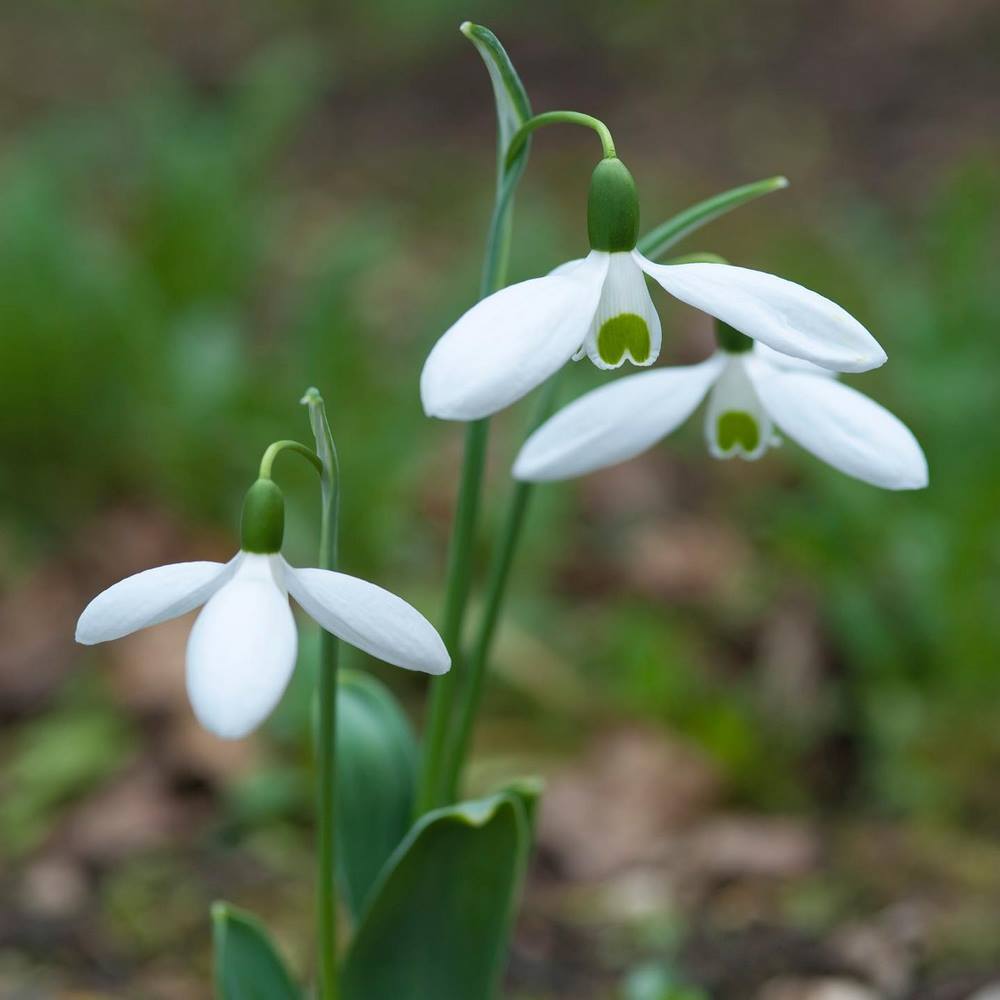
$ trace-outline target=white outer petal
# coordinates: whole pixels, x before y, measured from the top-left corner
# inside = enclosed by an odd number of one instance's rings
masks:
[[[314,568],[297,569],[285,563],[286,580],[290,593],[300,605],[320,626],[354,646],[390,664],[431,674],[443,674],[450,668],[450,657],[441,638],[427,619],[403,599],[373,584],[345,574]]]
[[[119,638],[138,630],[183,615],[204,603],[232,574],[239,559],[239,555],[227,564],[199,561],[165,565],[135,574],[115,584],[98,595],[88,604],[79,618],[76,629],[76,642],[88,645]]]
[[[753,347],[752,354],[754,358],[773,368],[835,378],[837,373],[806,360],[781,353],[756,340]]]
[[[869,332],[843,308],[815,292],[775,275],[731,265],[708,263],[668,265],[654,264],[634,251],[642,269],[675,297],[720,319],[736,329],[778,351],[837,371],[860,372],[880,366],[886,359],[885,353]]]
[[[422,403],[427,416],[458,420],[477,420],[505,408],[538,386],[567,362],[583,342],[598,303],[609,255],[592,252],[582,264],[562,274],[533,279],[502,289],[473,306],[438,340],[424,364],[420,384]]]
[[[849,475],[876,486],[893,490],[923,488],[929,483],[926,459],[914,435],[898,418],[863,394],[834,380],[798,373],[780,373],[751,364],[748,368],[762,403],[780,429],[789,437],[824,461]]]
[[[527,439],[515,462],[512,473],[518,479],[530,481],[552,481],[581,475],[631,458],[646,450],[682,423],[697,407],[725,364],[725,355],[717,354],[698,365],[658,369],[627,376],[587,393],[553,416]]]
[[[187,647],[187,689],[194,711],[202,726],[224,739],[242,738],[258,726],[277,705],[293,673],[297,650],[297,633],[282,578],[283,566],[280,556],[244,553],[232,578],[208,602],[194,624]]]
[[[549,272],[547,276],[565,276],[570,274],[587,261],[587,257],[570,260],[559,265]]]

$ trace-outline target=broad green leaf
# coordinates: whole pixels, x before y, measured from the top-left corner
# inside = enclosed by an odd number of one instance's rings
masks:
[[[522,799],[522,793],[507,792],[430,812],[420,819],[386,865],[355,934],[342,970],[343,1000],[490,1000],[495,996],[504,965],[508,941],[530,845],[530,837]]]
[[[682,239],[703,226],[738,207],[769,193],[783,189],[788,186],[788,179],[782,176],[776,176],[729,190],[691,206],[652,230],[640,239],[637,246],[640,252],[651,259],[656,259]]]
[[[524,811],[529,836],[533,841],[537,805],[543,791],[544,783],[542,779],[536,776],[523,776],[510,781],[499,790],[498,794],[508,793],[518,797]]]
[[[505,171],[504,166],[508,148],[515,133],[531,116],[530,103],[522,83],[512,63],[503,47],[493,32],[482,26],[466,21],[461,26],[461,31],[475,46],[483,60],[489,73],[495,100],[498,128],[498,187],[502,186]],[[523,164],[527,154],[527,145],[514,163],[518,165]]]
[[[215,993],[217,1000],[302,1000],[302,993],[295,984],[263,925],[250,913],[232,907],[219,901],[212,906]]]
[[[415,791],[417,747],[408,721],[389,690],[371,675],[343,669],[340,673],[337,710],[337,792],[336,829],[338,841],[338,873],[343,896],[355,918],[360,914],[376,877],[409,828]]]

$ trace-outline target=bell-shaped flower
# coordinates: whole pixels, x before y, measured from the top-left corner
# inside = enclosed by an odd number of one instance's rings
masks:
[[[426,361],[421,378],[421,397],[426,414],[447,419],[477,420],[505,408],[545,381],[570,359],[588,356],[599,369],[614,369],[628,361],[639,366],[650,366],[659,356],[662,328],[644,279],[648,275],[674,297],[704,311],[774,350],[839,371],[858,372],[879,366],[887,359],[884,351],[862,325],[839,306],[815,292],[771,274],[720,263],[656,264],[636,250],[639,213],[634,181],[618,158],[607,158],[594,170],[588,203],[588,231],[592,250],[586,258],[562,265],[546,276],[511,285],[485,298],[463,315],[437,342]]]
[[[583,395],[551,418],[528,438],[514,463],[513,476],[524,481],[551,481],[574,477],[621,462],[642,453],[684,422],[707,396],[705,435],[713,457],[755,460],[779,442],[776,429],[834,467],[855,478],[886,489],[917,489],[928,485],[927,461],[913,434],[899,419],[863,394],[837,381],[831,372],[805,361],[785,356],[722,327],[719,341],[735,349],[721,349],[701,364],[668,368],[627,376]]]
[[[386,590],[346,574],[320,569],[291,567],[279,553],[283,526],[283,501],[273,481],[261,479],[250,489],[245,506],[242,550],[227,563],[201,561],[160,566],[126,578],[95,597],[81,615],[76,628],[76,641],[88,645],[119,638],[204,606],[191,631],[186,654],[187,691],[198,720],[209,730],[222,738],[242,738],[259,725],[277,705],[291,677],[297,656],[297,632],[289,603],[289,594],[321,627],[375,657],[401,667],[439,675],[449,670],[450,656],[434,627],[412,606]]]

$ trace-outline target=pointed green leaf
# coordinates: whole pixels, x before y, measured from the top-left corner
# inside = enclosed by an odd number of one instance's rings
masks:
[[[496,995],[531,840],[520,795],[507,791],[488,798],[439,809],[421,817],[385,867],[353,939],[342,971],[343,1000],[489,1000]]]
[[[212,906],[215,993],[217,1000],[302,1000],[302,993],[295,984],[263,925],[250,913],[236,909],[225,903],[219,902]]]
[[[338,874],[344,898],[355,917],[360,914],[376,877],[409,828],[415,792],[417,747],[408,721],[390,691],[372,675],[343,669],[340,673],[337,709],[337,804]]]
[[[641,253],[651,259],[656,259],[687,235],[736,208],[769,193],[783,189],[788,186],[788,180],[781,175],[735,188],[698,203],[686,209],[649,232],[639,240],[637,247]]]
[[[729,262],[723,256],[710,252],[694,252],[667,259],[664,263],[671,264],[700,263],[711,263],[728,264]]]
[[[524,87],[507,53],[493,32],[482,26],[466,21],[461,26],[461,31],[475,46],[483,60],[489,73],[495,100],[498,128],[498,186],[502,185],[505,170],[504,165],[510,142],[516,132],[531,116],[531,106]],[[527,145],[514,162],[517,166],[523,163],[527,155]]]

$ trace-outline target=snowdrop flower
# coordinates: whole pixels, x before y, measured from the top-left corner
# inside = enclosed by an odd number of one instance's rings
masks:
[[[282,491],[269,479],[260,479],[251,488],[244,503],[241,551],[226,564],[204,561],[167,565],[141,572],[117,583],[93,599],[81,615],[76,630],[76,641],[89,645],[121,637],[204,606],[191,631],[186,656],[187,690],[197,718],[206,728],[222,738],[242,738],[258,726],[277,705],[291,677],[296,660],[297,633],[288,598],[290,594],[320,626],[349,643],[388,663],[437,675],[448,671],[451,660],[438,633],[420,613],[400,598],[368,582],[340,573],[315,568],[293,569],[280,554],[284,520]]]
[[[656,264],[637,251],[639,212],[634,180],[620,160],[611,156],[600,163],[593,173],[588,202],[589,256],[560,266],[550,274],[504,288],[473,306],[440,338],[428,357],[421,376],[421,397],[426,414],[447,419],[476,420],[501,410],[541,384],[571,358],[589,357],[598,368],[613,369],[628,361],[641,367],[653,364],[661,348],[661,326],[643,275],[648,275],[674,297],[704,311],[777,351],[840,371],[864,371],[883,364],[887,356],[868,331],[842,308],[814,292],[774,275],[720,263]]]
[[[551,418],[529,437],[515,461],[513,476],[528,481],[560,480],[584,474],[637,456],[684,422],[707,395],[705,430],[709,451],[716,457],[755,460],[778,442],[775,428],[835,468],[867,483],[888,489],[917,489],[928,485],[927,461],[915,437],[899,419],[859,392],[836,381],[831,372],[801,360],[782,355],[720,324],[720,348],[710,359],[692,366],[666,368],[625,377],[585,394]]]

